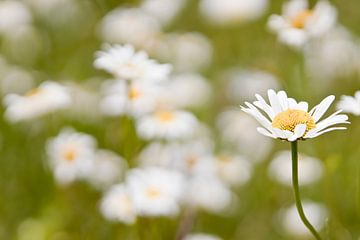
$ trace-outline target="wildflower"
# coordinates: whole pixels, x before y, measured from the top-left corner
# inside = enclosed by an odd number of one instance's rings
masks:
[[[63,86],[55,82],[48,81],[43,83],[37,88],[33,89],[29,91],[23,96],[15,94],[9,94],[5,96],[4,101],[7,108],[5,114],[6,118],[12,122],[16,122],[31,119],[36,117],[41,116],[59,109],[62,109],[70,105],[72,101],[69,93],[67,89]]]
[[[112,74],[116,77],[120,79],[129,80],[139,80],[146,81],[159,82],[167,79],[169,74],[171,70],[171,65],[167,64],[160,64],[153,60],[149,58],[146,52],[142,51],[136,52],[133,46],[129,45],[116,45],[112,46],[108,45],[105,46],[103,51],[97,52],[96,57],[94,64],[96,68],[102,69]]]
[[[8,0],[4,1],[0,1],[0,34],[3,34],[10,33],[16,29],[31,24],[32,18],[30,10],[27,8],[25,4],[19,1],[13,1]]]
[[[313,9],[308,9],[308,0],[292,0],[284,4],[282,16],[276,15],[271,15],[268,22],[269,28],[273,31],[277,33],[280,41],[291,46],[300,47],[307,43],[312,38],[321,36],[334,26],[336,22],[337,14],[336,10],[327,0],[319,1]]]
[[[356,91],[354,97],[350,96],[342,96],[340,101],[339,101],[337,105],[337,109],[342,110],[347,113],[351,113],[357,116],[359,116],[360,114],[360,91]]]
[[[327,132],[335,130],[340,130],[347,129],[344,127],[332,127],[333,125],[349,123],[347,115],[339,114],[341,110],[336,112],[323,120],[319,121],[320,119],[325,113],[335,98],[333,95],[326,97],[323,101],[308,112],[308,103],[304,102],[297,102],[292,98],[288,98],[286,93],[283,91],[276,92],[272,90],[268,90],[268,95],[270,102],[270,106],[260,95],[256,95],[257,101],[254,101],[253,104],[247,102],[244,104],[248,107],[242,107],[242,110],[255,118],[263,127],[257,128],[258,132],[266,136],[274,138],[278,138],[283,140],[294,141],[301,139],[314,138]],[[266,112],[266,117],[259,110]]]

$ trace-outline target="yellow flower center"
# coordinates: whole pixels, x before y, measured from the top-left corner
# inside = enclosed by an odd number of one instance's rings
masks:
[[[197,164],[198,160],[199,159],[195,156],[190,155],[190,157],[189,155],[186,159],[186,166],[188,169],[189,170],[190,170]]]
[[[173,112],[169,111],[161,111],[157,113],[156,112],[156,117],[162,122],[168,122],[172,121],[175,117]]]
[[[298,124],[306,124],[306,131],[313,129],[316,125],[314,120],[310,114],[304,111],[300,110],[298,110],[288,109],[288,110],[278,113],[275,117],[272,122],[272,127],[277,128],[283,130],[288,130],[293,132],[295,128]]]
[[[130,88],[128,92],[128,97],[130,100],[134,100],[138,98],[140,96],[140,92],[135,88],[131,87]]]
[[[76,156],[76,150],[71,148],[72,149],[69,149],[65,151],[63,156],[65,160],[66,160],[70,162],[75,160]]]
[[[151,187],[150,187],[147,191],[146,193],[149,198],[156,198],[160,196],[161,194],[161,193],[158,189]]]
[[[292,20],[291,24],[294,28],[303,29],[305,26],[307,20],[313,15],[313,11],[306,9],[307,10],[303,10],[296,14]]]
[[[33,88],[35,89],[32,89],[25,94],[26,97],[32,97],[39,94],[41,91],[41,89],[37,88]]]

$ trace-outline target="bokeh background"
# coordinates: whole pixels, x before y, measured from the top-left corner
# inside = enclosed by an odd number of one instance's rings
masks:
[[[103,193],[82,180],[66,186],[58,186],[48,165],[45,146],[48,139],[57,135],[64,126],[70,126],[78,131],[88,133],[97,139],[99,147],[111,150],[126,158],[130,167],[136,166],[136,155],[149,143],[137,137],[134,123],[128,118],[110,118],[101,116],[94,103],[99,96],[101,82],[110,77],[104,72],[93,68],[94,55],[101,47],[104,42],[122,42],[107,39],[101,32],[103,18],[116,8],[132,8],[141,6],[141,1],[105,0],[19,0],[29,13],[29,20],[21,26],[17,25],[0,33],[0,93],[2,97],[9,93],[24,93],[47,79],[64,83],[77,89],[83,93],[71,109],[26,122],[12,123],[2,117],[5,110],[4,104],[0,109],[0,239],[38,240],[95,239],[173,239],[182,214],[172,218],[140,218],[135,225],[130,226],[106,220],[99,211],[99,202]],[[269,14],[280,13],[283,1],[269,1],[266,9],[255,19],[220,25],[212,23],[201,15],[198,0],[188,0],[176,16],[161,28],[165,34],[197,32],[203,35],[212,52],[208,63],[194,69],[188,66],[175,68],[175,72],[195,71],[205,77],[213,90],[211,96],[200,106],[192,110],[202,123],[207,124],[212,133],[216,151],[230,150],[236,154],[244,154],[251,158],[252,153],[222,141],[222,133],[225,127],[230,131],[232,122],[219,125],[219,114],[228,109],[239,111],[238,106],[246,100],[252,100],[252,92],[240,84],[238,88],[228,87],[232,79],[239,77],[237,71],[262,71],[272,75],[276,81],[275,88],[286,90],[288,94],[313,106],[327,95],[334,94],[338,99],[342,94],[351,95],[360,88],[360,59],[357,55],[360,14],[360,2],[356,0],[336,0],[330,1],[338,10],[338,21],[351,47],[332,45],[326,49],[326,61],[312,58],[311,52],[317,57],[321,43],[308,51],[295,50],[278,42],[276,35],[269,32],[266,25]],[[359,147],[360,121],[356,116],[350,116],[351,125],[344,132],[333,132],[318,138],[300,142],[300,152],[321,160],[321,175],[318,180],[301,188],[302,198],[322,204],[328,210],[322,232],[326,239],[360,239],[360,151]],[[269,167],[274,157],[279,151],[289,149],[289,143],[270,140],[260,159],[255,161],[250,179],[245,185],[231,188],[237,200],[230,210],[218,215],[200,211],[193,227],[193,232],[203,232],[216,235],[224,239],[268,240],[295,239],[312,239],[307,236],[298,236],[285,231],[279,211],[292,205],[294,200],[291,188],[275,181],[269,175]],[[243,142],[237,143],[256,153],[265,147],[259,142],[246,143],[247,134],[257,134],[255,129],[249,129],[245,126],[243,130]],[[8,1],[0,1],[0,28],[6,29],[6,25],[14,18],[7,9],[2,12],[2,4]],[[148,51],[150,55],[162,62],[172,62],[168,59]],[[239,92],[238,96],[232,97],[229,88]]]

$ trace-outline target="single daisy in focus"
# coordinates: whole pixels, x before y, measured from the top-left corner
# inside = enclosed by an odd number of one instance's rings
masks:
[[[96,140],[92,136],[82,133],[75,132],[71,129],[65,129],[57,136],[49,140],[46,148],[50,163],[50,167],[53,169],[56,181],[61,185],[65,185],[77,179],[82,179],[89,176],[92,170],[95,158],[96,144]]]
[[[311,38],[320,36],[329,30],[335,25],[337,17],[337,11],[328,1],[324,0],[318,2],[313,9],[309,8],[307,0],[292,0],[284,4],[282,15],[271,15],[268,22],[268,26],[273,32],[277,33],[280,41],[291,46],[297,47],[301,47]]]
[[[108,45],[104,47],[104,51],[97,52],[96,57],[94,64],[96,68],[102,69],[112,74],[116,77],[120,79],[131,80],[143,80],[148,81],[159,82],[167,79],[170,72],[172,68],[170,64],[160,64],[153,60],[149,58],[146,52],[142,51],[136,52],[133,46],[129,45]]]
[[[123,184],[118,184],[110,188],[105,194],[101,202],[100,206],[100,210],[103,216],[107,219],[113,221],[118,221],[122,222],[126,224],[131,224],[135,223],[136,219],[136,211],[132,200],[129,193],[127,186]]]
[[[157,85],[158,84],[148,83],[144,81],[135,81],[128,83],[123,80],[112,80],[105,83],[102,90],[104,96],[100,103],[100,108],[102,113],[106,115],[112,116],[127,115],[135,117],[148,113],[152,112],[155,108],[157,104],[158,96],[160,89]]]
[[[161,168],[153,167],[152,168],[140,169],[135,169],[130,172],[127,177],[126,182],[129,188],[130,194],[137,212],[142,216],[172,216],[177,214],[180,209],[179,202],[183,194],[185,183],[184,177],[178,172]]]
[[[347,115],[339,114],[341,110],[334,113],[328,117],[320,121],[320,119],[328,109],[335,98],[332,94],[324,99],[324,100],[309,111],[308,110],[308,102],[296,102],[296,100],[292,98],[288,98],[286,93],[283,91],[276,92],[270,89],[268,92],[268,96],[270,103],[269,105],[260,95],[256,94],[257,101],[254,101],[253,104],[245,102],[246,107],[241,106],[241,109],[255,118],[262,126],[257,128],[258,132],[266,136],[290,141],[303,140],[309,138],[314,138],[330,131],[347,129],[344,127],[331,127],[338,124],[344,124],[349,123]]]
[[[197,119],[194,115],[189,112],[184,111],[180,110],[158,110],[153,113],[149,115],[146,115],[138,119],[137,124],[137,129],[138,135],[142,138],[147,140],[154,139],[159,139],[172,140],[183,139],[191,137],[194,133],[199,124]]]
[[[350,96],[342,96],[340,101],[339,101],[337,105],[337,109],[342,110],[347,113],[350,113],[355,115],[358,116],[360,115],[360,91],[356,91],[354,97]]]
[[[33,89],[29,91],[23,96],[15,94],[9,94],[4,97],[4,103],[6,107],[5,116],[10,122],[15,122],[32,119],[63,108],[67,107],[71,104],[72,100],[70,95],[68,89],[61,85],[55,82],[48,81],[43,83],[37,88]]]

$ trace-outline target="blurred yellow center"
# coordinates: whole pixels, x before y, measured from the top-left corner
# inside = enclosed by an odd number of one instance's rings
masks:
[[[190,170],[195,166],[198,161],[198,158],[195,156],[188,156],[186,159],[186,165],[189,170]]]
[[[41,91],[41,89],[37,88],[33,88],[35,89],[32,89],[25,94],[26,97],[32,97],[39,94]]]
[[[275,117],[272,122],[272,127],[277,128],[283,130],[288,130],[293,132],[295,128],[298,124],[306,124],[306,131],[313,129],[316,125],[314,120],[310,114],[304,111],[300,110],[298,110],[288,109],[288,110],[278,113]]]
[[[293,18],[291,23],[294,28],[298,28],[301,29],[305,27],[306,22],[308,19],[308,18],[312,16],[313,12],[314,11],[308,10],[307,9],[302,11],[301,11],[294,16],[296,17]]]
[[[155,188],[149,188],[147,191],[147,196],[150,198],[155,198],[159,196],[161,195],[159,194],[161,194],[159,190]]]
[[[131,100],[137,99],[140,95],[140,92],[135,88],[130,88],[128,92],[128,98]]]
[[[67,149],[69,150],[65,151],[64,155],[64,159],[71,162],[71,161],[75,160],[76,156],[76,151],[73,149]]]
[[[172,121],[175,117],[173,112],[169,111],[161,111],[157,113],[156,112],[156,117],[162,122],[168,122]]]

